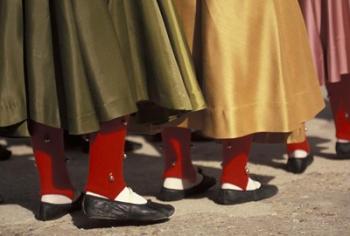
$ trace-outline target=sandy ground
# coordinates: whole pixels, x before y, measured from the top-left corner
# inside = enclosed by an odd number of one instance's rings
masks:
[[[269,183],[278,187],[279,193],[272,198],[263,201],[231,206],[220,206],[213,203],[208,197],[215,189],[207,194],[196,199],[191,199],[175,202],[176,214],[167,222],[148,226],[120,225],[86,220],[82,214],[78,212],[55,221],[44,223],[36,221],[33,215],[38,203],[38,192],[37,175],[31,149],[28,140],[8,140],[10,147],[14,153],[14,157],[8,161],[0,163],[0,191],[7,202],[0,206],[0,235],[129,235],[247,235],[350,235],[350,160],[340,161],[334,160],[334,129],[329,112],[325,111],[316,119],[308,123],[310,142],[312,143],[315,160],[312,166],[302,175],[295,175],[285,172],[284,167],[286,162],[285,149],[284,145],[274,144],[258,144],[254,145],[251,156],[250,171],[253,177],[265,183]],[[160,180],[162,165],[160,146],[147,144],[142,137],[134,136],[130,138],[144,143],[144,147],[136,153],[127,156],[125,170],[129,184],[136,191],[152,199],[157,193],[161,184]],[[193,158],[196,164],[204,169],[206,173],[218,177],[220,173],[220,144],[213,143],[196,143],[193,148]],[[66,153],[70,159],[69,166],[73,181],[76,187],[82,190],[87,172],[87,155],[76,150]]]

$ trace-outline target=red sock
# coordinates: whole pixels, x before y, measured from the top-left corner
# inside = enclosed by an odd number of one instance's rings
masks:
[[[237,186],[245,190],[247,186],[249,177],[246,168],[248,161],[249,153],[252,141],[252,136],[246,136],[241,138],[231,139],[223,141],[223,169],[221,179],[221,183],[229,183]]]
[[[184,179],[187,179],[191,181],[195,181],[196,177],[196,171],[192,163],[190,156],[191,133],[189,129],[183,128],[172,127],[168,128],[165,128],[162,133],[162,137],[164,152],[164,161],[165,165],[163,178],[172,177]]]
[[[307,139],[306,138],[303,142],[297,143],[291,143],[287,144],[287,150],[288,154],[290,154],[297,150],[303,150],[308,153],[310,153],[310,147],[309,143]]]
[[[30,128],[32,139],[32,144],[40,181],[40,195],[51,194],[57,194],[64,195],[72,199],[74,196],[74,192],[66,166],[64,153],[63,130],[46,126],[32,121],[30,124]]]
[[[328,83],[327,86],[331,106],[333,114],[336,130],[336,138],[341,139],[350,140],[350,104],[349,106],[350,98],[349,94],[350,88],[348,81],[342,81],[337,83]]]
[[[119,118],[117,119],[103,123],[99,132],[91,136],[90,141],[90,157],[88,181],[86,187],[86,191],[92,192],[106,197],[112,200],[114,200],[125,187],[124,175],[123,172],[124,150],[125,139],[127,131],[125,119]]]
[[[349,140],[350,142],[350,121],[347,113],[341,108],[339,108],[334,115],[335,117],[336,136],[339,139]]]

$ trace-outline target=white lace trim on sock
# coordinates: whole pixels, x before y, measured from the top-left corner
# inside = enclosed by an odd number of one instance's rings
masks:
[[[41,196],[41,202],[49,203],[54,204],[68,204],[72,203],[72,199],[64,195],[54,194],[46,194]]]
[[[127,187],[125,187],[118,195],[114,200],[117,201],[134,204],[146,204],[147,202],[147,200],[138,194],[134,192],[131,188]],[[102,198],[107,199],[107,197],[91,192],[88,192],[85,194],[89,195]]]
[[[115,199],[117,201],[129,203],[136,204],[146,204],[147,202],[147,200],[138,194],[134,192],[131,188],[127,187],[125,187],[119,194]]]
[[[261,183],[257,181],[253,180],[250,178],[249,177],[247,186],[246,191],[252,191],[260,188],[261,187]],[[223,183],[221,186],[222,189],[234,190],[243,191],[243,189],[238,186],[234,185],[230,183]]]
[[[87,195],[93,196],[105,199],[109,199],[108,198],[102,195],[97,194],[92,192],[87,191],[86,194]]]
[[[201,183],[203,179],[203,177],[201,174],[197,173],[196,181],[194,182],[189,181],[189,180],[178,178],[172,178],[174,177],[169,178],[165,178],[164,182],[163,183],[163,187],[168,188],[166,189],[181,190],[185,190],[193,187]]]
[[[342,143],[350,143],[350,140],[341,139],[337,139],[337,142]]]
[[[306,158],[308,156],[308,152],[304,150],[300,149],[298,149],[296,150],[291,153],[290,153],[289,157],[292,158]]]

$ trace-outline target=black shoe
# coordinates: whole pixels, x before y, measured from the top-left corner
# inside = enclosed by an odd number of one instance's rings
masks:
[[[178,190],[170,189],[163,187],[162,187],[160,192],[156,198],[162,201],[175,201],[179,200],[196,195],[201,194],[205,192],[209,189],[216,184],[216,179],[212,177],[203,174],[201,169],[197,170],[203,177],[202,181],[197,185],[191,188],[184,190]]]
[[[336,145],[336,159],[344,160],[346,159],[350,159],[350,143],[343,143],[337,142]]]
[[[0,194],[0,204],[4,202],[4,200],[2,196]]]
[[[8,150],[4,147],[0,145],[0,161],[4,161],[10,159],[10,158],[12,154],[12,152]]]
[[[127,221],[134,222],[152,222],[165,220],[174,214],[175,209],[170,205],[166,205],[153,202],[149,201],[145,204],[138,204],[126,203],[118,201],[114,201],[93,196],[89,195],[85,195],[82,206],[83,211],[85,215],[91,219],[113,220],[123,222]]]
[[[216,195],[212,200],[217,203],[219,204],[226,205],[231,205],[249,202],[253,201],[257,201],[269,198],[277,194],[278,190],[276,186],[270,185],[265,185],[267,186],[262,185],[259,189],[250,191],[229,190],[227,189],[219,189]]]
[[[65,215],[70,213],[81,209],[82,200],[84,195],[82,193],[76,200],[69,204],[56,204],[41,202],[39,208],[38,214],[36,215],[36,219],[41,221],[45,221],[54,220],[62,217]]]
[[[297,174],[299,174],[303,173],[312,162],[313,162],[314,158],[312,154],[308,154],[307,157],[303,158],[288,158],[288,163],[287,161],[286,167],[287,171]]]

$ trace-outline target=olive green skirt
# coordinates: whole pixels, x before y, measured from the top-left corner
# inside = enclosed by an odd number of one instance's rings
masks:
[[[168,0],[131,1],[127,0],[62,0],[58,1],[38,0],[0,0],[0,136],[27,135],[27,121],[32,120],[52,127],[63,128],[72,134],[83,134],[99,131],[100,123],[130,114],[136,114],[140,123],[162,123],[185,112],[203,109],[205,104],[195,77],[189,51],[183,37],[172,2]]]

